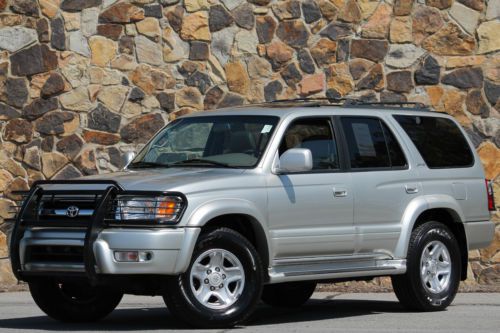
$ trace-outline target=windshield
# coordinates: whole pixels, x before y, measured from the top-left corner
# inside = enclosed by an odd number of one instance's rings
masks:
[[[276,126],[279,118],[270,116],[208,116],[204,117],[181,118],[170,123],[154,137],[131,163],[128,168],[165,167],[187,165],[191,166],[243,168],[251,168],[256,166],[260,159]]]

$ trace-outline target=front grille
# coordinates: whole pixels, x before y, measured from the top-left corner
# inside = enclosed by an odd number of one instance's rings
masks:
[[[44,195],[40,201],[38,209],[38,216],[41,221],[50,220],[62,220],[74,218],[80,218],[90,220],[100,196],[96,195],[79,196],[59,195]],[[68,208],[71,208],[76,206],[77,212],[73,217],[68,216]]]
[[[64,227],[84,227],[90,225],[94,211],[101,197],[101,194],[42,194],[29,208],[25,216],[28,225],[49,227],[53,226]]]
[[[45,246],[39,245],[32,246],[27,246],[26,251],[25,260],[27,264],[46,263],[46,262],[55,263],[62,263],[83,264],[83,247],[79,246],[57,246],[49,245]]]
[[[11,246],[11,261],[13,274],[20,280],[24,279],[25,274],[44,274],[48,272],[56,272],[86,274],[93,277],[97,274],[94,265],[85,264],[95,260],[92,250],[95,241],[87,235],[94,235],[103,224],[103,214],[108,210],[105,206],[114,195],[124,189],[117,182],[110,180],[41,180],[34,182],[28,194],[24,193],[17,198],[23,204],[19,210],[19,203],[13,207],[13,213],[17,215],[12,235]]]

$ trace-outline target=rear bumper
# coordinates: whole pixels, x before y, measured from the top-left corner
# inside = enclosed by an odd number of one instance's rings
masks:
[[[495,230],[495,224],[491,221],[480,221],[476,222],[468,222],[464,223],[464,227],[466,235],[468,247],[469,250],[483,248],[488,247],[492,242],[494,238]]]
[[[96,240],[93,244],[93,251],[95,259],[95,270],[97,274],[109,274],[130,275],[143,274],[174,275],[182,273],[187,269],[200,229],[196,228],[184,228],[166,229],[105,229],[99,233]],[[85,231],[76,230],[27,229],[20,243],[21,276],[25,273],[30,275],[38,274],[80,273],[85,274],[85,262],[31,261],[27,255],[31,246],[61,246],[84,247]],[[115,251],[144,251],[151,254],[150,259],[146,261],[136,262],[120,262],[115,259]]]

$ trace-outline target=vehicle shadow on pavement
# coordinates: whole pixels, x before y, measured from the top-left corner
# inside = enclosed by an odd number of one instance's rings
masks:
[[[143,331],[173,329],[180,330],[186,330],[191,328],[172,317],[165,308],[140,308],[119,308],[102,321],[95,323],[61,323],[44,316],[25,317],[0,320],[0,329],[40,330],[63,331]],[[397,301],[392,301],[321,299],[312,299],[300,308],[274,308],[261,304],[247,323],[249,327],[256,326],[336,319],[348,317],[375,315],[379,313],[396,313],[405,311]]]
[[[374,315],[381,313],[391,313],[406,312],[398,301],[353,300],[325,299],[311,299],[304,306],[297,308],[275,308],[264,306],[260,307],[254,314],[248,324],[252,326],[269,325],[285,323],[314,321],[327,320],[361,316]]]

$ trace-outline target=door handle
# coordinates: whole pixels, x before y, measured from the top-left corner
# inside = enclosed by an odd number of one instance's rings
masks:
[[[419,190],[417,186],[410,186],[406,185],[405,188],[406,193],[409,194],[414,194],[418,193]]]
[[[347,195],[347,190],[343,189],[334,189],[334,197],[346,197]]]

